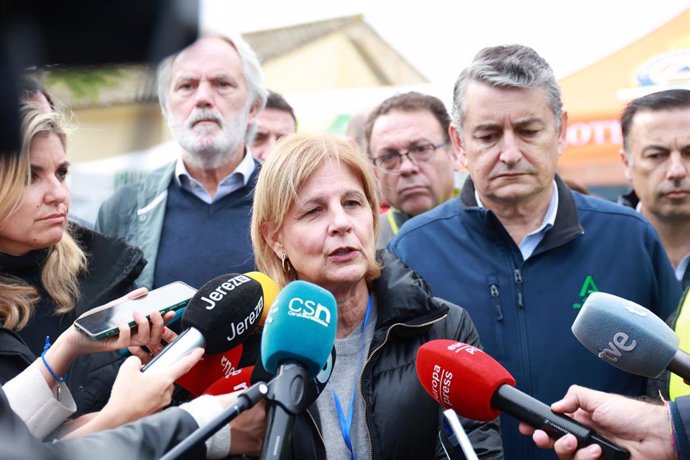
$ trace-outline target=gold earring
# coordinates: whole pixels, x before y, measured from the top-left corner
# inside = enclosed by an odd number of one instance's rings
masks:
[[[287,272],[288,270],[286,268],[285,264],[286,258],[286,254],[284,253],[282,253],[280,257],[281,259],[281,263],[283,270]]]

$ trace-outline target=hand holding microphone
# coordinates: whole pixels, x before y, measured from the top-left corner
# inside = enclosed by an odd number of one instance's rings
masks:
[[[310,283],[296,281],[287,285],[279,294],[266,317],[262,340],[262,363],[269,372],[279,374],[267,384],[259,381],[238,395],[238,401],[207,425],[199,429],[163,457],[165,460],[176,458],[184,453],[195,444],[206,439],[223,425],[265,397],[274,403],[268,407],[268,421],[266,425],[266,436],[262,458],[273,457],[280,458],[286,434],[290,433],[294,415],[305,408],[306,397],[305,384],[307,380],[322,377],[325,372],[330,377],[330,369],[324,369],[333,348],[337,323],[335,298],[327,291]],[[256,432],[256,424],[250,425],[249,436]],[[193,298],[188,307],[193,305]]]
[[[599,433],[631,451],[631,459],[676,459],[671,436],[672,431],[668,409],[665,405],[649,403],[618,395],[610,394],[574,385],[568,391],[563,399],[552,404],[551,409],[559,413],[569,413],[576,420],[591,427]],[[543,431],[535,429],[524,423],[520,423],[520,432],[525,435],[531,435],[536,445],[544,449],[553,448],[560,459],[572,459],[579,460],[600,458],[602,454],[600,446],[593,444],[581,448],[576,437],[568,434],[555,441],[547,436]]]
[[[179,360],[173,365],[155,372],[145,373],[140,372],[141,362],[137,356],[131,356],[121,365],[111,391],[110,397],[106,405],[101,411],[77,419],[64,426],[65,430],[69,432],[63,439],[68,439],[103,430],[117,427],[126,423],[132,422],[151,414],[170,404],[174,380],[184,373],[188,372],[201,357],[203,350],[197,348]]]
[[[433,340],[422,345],[418,351],[416,361],[417,374],[422,385],[432,398],[446,408],[451,408],[464,417],[482,421],[490,421],[503,412],[544,431],[555,440],[566,434],[573,434],[581,445],[598,444],[601,448],[605,459],[629,459],[629,453],[599,435],[585,426],[566,416],[554,413],[548,406],[515,388],[515,380],[499,363],[481,350],[470,345],[450,340]]]

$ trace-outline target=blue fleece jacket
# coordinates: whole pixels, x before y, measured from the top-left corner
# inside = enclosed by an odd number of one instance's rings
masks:
[[[618,205],[571,191],[556,177],[559,204],[555,223],[527,261],[523,261],[519,249],[492,211],[477,207],[472,180],[468,179],[460,196],[406,222],[388,248],[430,283],[433,294],[465,307],[475,324],[486,351],[500,362],[515,378],[519,389],[548,404],[562,397],[572,383],[618,394],[639,395],[645,392],[646,379],[627,374],[603,362],[584,348],[573,335],[570,328],[582,304],[589,293],[596,291],[608,292],[645,306],[665,320],[675,309],[682,292],[658,237],[651,225],[637,213]],[[501,421],[506,459],[554,458],[548,452],[538,450],[530,439],[519,434],[514,420],[504,416]]]

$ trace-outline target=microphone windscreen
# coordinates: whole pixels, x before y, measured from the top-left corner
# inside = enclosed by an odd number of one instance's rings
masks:
[[[573,334],[588,350],[613,366],[630,373],[651,378],[659,376],[666,368],[678,349],[679,339],[666,323],[649,310],[633,302],[611,294],[600,292],[594,292],[587,297],[571,328]]]
[[[257,280],[242,274],[231,273],[219,276],[208,282],[198,290],[189,302],[183,315],[181,324],[183,329],[191,327],[196,328],[203,336],[206,342],[206,351],[211,354],[223,352],[243,342],[252,330],[257,327],[264,308],[264,297],[262,284]]]
[[[328,291],[312,283],[298,280],[287,284],[279,294],[270,309],[265,323],[261,343],[261,356],[263,365],[269,373],[276,374],[279,366],[286,362],[297,362],[305,368],[310,379],[315,377],[323,367],[333,347],[337,325],[337,305],[334,296]]]
[[[177,379],[175,383],[187,391],[191,397],[195,398],[203,394],[208,387],[218,380],[227,378],[239,369],[239,364],[243,351],[244,345],[240,344],[222,353],[212,354],[206,353],[194,366],[192,369]]]
[[[230,393],[238,391],[245,391],[251,384],[251,377],[253,374],[254,366],[250,366],[239,369],[236,369],[227,376],[222,377],[217,380],[204,391],[203,394],[214,395],[218,395]]]
[[[460,415],[474,420],[487,421],[492,420],[498,416],[499,412],[491,407],[491,400],[496,390],[503,384],[514,386],[515,381],[508,371],[490,356],[476,347],[452,340],[439,339],[430,341],[422,345],[418,350],[416,358],[416,368],[419,381],[430,396],[445,408],[452,408]]]
[[[326,386],[332,374],[334,368],[336,357],[336,351],[334,346],[327,360],[320,372],[315,377],[308,380],[305,386],[304,407],[309,407],[315,402]],[[268,373],[259,359],[254,368],[251,378],[251,385],[260,381],[269,382],[275,377],[275,374]]]
[[[270,307],[273,303],[279,292],[279,289],[276,283],[267,275],[257,271],[245,273],[245,274],[261,283],[263,289],[264,303],[264,308],[259,322],[259,326],[263,326]]]

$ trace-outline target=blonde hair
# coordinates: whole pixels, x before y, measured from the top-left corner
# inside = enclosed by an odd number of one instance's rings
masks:
[[[379,206],[376,183],[368,164],[354,143],[350,140],[326,134],[292,134],[281,139],[262,167],[255,190],[252,213],[251,234],[253,248],[258,269],[268,275],[281,287],[298,278],[295,272],[289,265],[284,267],[280,256],[275,253],[264,236],[266,231],[279,232],[292,205],[299,200],[299,193],[301,188],[321,165],[329,161],[346,166],[360,181],[372,213],[374,230],[374,242],[378,238],[379,228]],[[380,275],[381,268],[376,260],[375,251],[365,255],[369,260],[369,267],[364,277],[369,284]]]
[[[4,227],[20,206],[22,197],[31,182],[30,150],[32,141],[38,136],[57,135],[65,149],[66,147],[66,122],[63,116],[57,112],[44,112],[36,104],[26,103],[22,108],[22,126],[23,140],[20,153],[4,153],[0,159],[0,230]],[[68,222],[62,238],[58,243],[48,248],[48,254],[41,270],[41,283],[55,304],[55,313],[62,314],[71,311],[75,306],[79,296],[78,285],[78,276],[85,269],[87,257],[71,235],[71,226]],[[37,289],[17,277],[4,273],[0,273],[0,318],[3,327],[16,331],[23,329],[27,324],[40,297]]]

